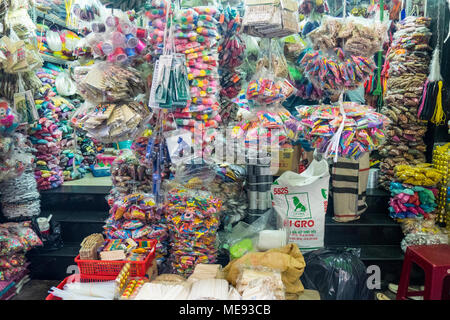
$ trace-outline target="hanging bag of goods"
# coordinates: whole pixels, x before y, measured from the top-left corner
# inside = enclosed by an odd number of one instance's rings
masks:
[[[298,5],[297,1],[291,0],[245,0],[245,14],[243,20],[243,32],[252,36],[269,38],[284,37],[292,34],[299,33],[298,12]]]
[[[325,223],[325,216],[327,209],[329,181],[330,176],[327,162],[324,160],[318,161],[314,160],[306,170],[300,174],[295,173],[291,171],[286,171],[273,183],[271,193],[273,203],[273,207],[277,215],[277,223],[279,228],[286,228],[288,231],[288,242],[297,244],[301,251],[314,250],[323,247],[324,243]]]
[[[387,34],[387,25],[380,22],[352,17],[348,18],[337,18],[326,16],[322,19],[322,25],[308,34],[312,47],[305,50],[301,54],[298,60],[299,64],[304,70],[306,75],[315,86],[327,91],[334,92],[356,89],[360,85],[372,74],[376,67],[372,57],[376,52],[380,50]]]

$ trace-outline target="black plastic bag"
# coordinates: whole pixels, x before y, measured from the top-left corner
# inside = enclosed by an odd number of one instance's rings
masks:
[[[321,300],[374,300],[373,291],[368,288],[367,283],[368,275],[364,264],[359,257],[359,249],[352,249],[348,248],[336,249],[325,248],[303,254],[306,264],[305,270],[301,278],[301,280],[305,288],[319,291]]]
[[[44,246],[39,248],[39,251],[50,251],[57,250],[63,247],[62,232],[60,223],[51,218],[50,223],[49,221],[50,227],[50,233],[47,235],[40,232],[39,226],[37,222],[37,217],[32,217],[32,227],[33,229],[41,239],[43,242]]]

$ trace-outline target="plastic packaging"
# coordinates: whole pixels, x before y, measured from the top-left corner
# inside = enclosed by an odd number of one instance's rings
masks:
[[[285,300],[285,288],[282,280],[280,271],[274,269],[263,267],[257,267],[243,266],[236,283],[236,288],[239,294],[241,294],[243,300]]]
[[[359,257],[359,249],[320,249],[315,251],[305,254],[306,267],[301,280],[305,288],[319,291],[321,300],[373,300],[373,291],[367,287],[367,278],[366,267]]]

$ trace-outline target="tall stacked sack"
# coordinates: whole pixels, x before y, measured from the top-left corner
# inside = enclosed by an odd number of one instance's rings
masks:
[[[389,72],[384,106],[381,111],[393,121],[387,131],[387,140],[384,147],[380,150],[380,154],[383,158],[381,166],[380,185],[387,190],[394,177],[394,166],[399,165],[414,165],[425,162],[425,156],[426,146],[423,139],[427,129],[426,122],[419,120],[417,115],[424,84],[428,75],[431,48],[428,44],[431,34],[428,28],[431,22],[430,18],[409,16],[397,24],[397,30],[394,34],[392,44],[386,56]]]

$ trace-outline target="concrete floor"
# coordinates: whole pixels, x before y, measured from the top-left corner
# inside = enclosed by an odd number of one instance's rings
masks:
[[[48,292],[51,287],[56,286],[61,282],[57,280],[32,280],[24,285],[20,293],[10,300],[44,300],[48,296]]]

